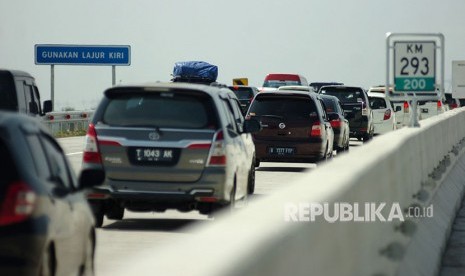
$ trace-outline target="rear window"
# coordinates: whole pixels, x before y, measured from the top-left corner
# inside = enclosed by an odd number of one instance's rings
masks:
[[[325,98],[323,98],[323,102],[324,102],[326,108],[326,112],[328,113],[332,113],[337,112],[336,102],[331,99]]]
[[[249,112],[249,115],[254,116],[272,115],[279,116],[285,118],[306,119],[317,116],[317,111],[316,106],[312,99],[305,97],[273,97],[268,96],[264,97],[257,97],[254,101]]]
[[[386,109],[387,107],[385,99],[376,97],[369,97],[370,107],[373,109]]]
[[[167,92],[165,93],[124,94],[112,97],[103,114],[102,122],[106,124],[116,126],[152,127],[175,128],[200,129],[208,128],[213,129],[218,129],[217,115],[212,98],[208,95]]]
[[[286,86],[301,85],[301,83],[300,81],[290,80],[267,80],[269,81],[264,81],[263,87],[265,87],[278,88],[282,86]]]
[[[238,99],[244,100],[248,99],[247,100],[254,97],[254,95],[251,89],[250,88],[238,87],[230,87],[230,89],[234,92]]]
[[[2,110],[6,110],[17,111],[17,100],[14,83],[11,78],[9,74],[10,73],[0,73],[0,109]]]
[[[335,96],[343,103],[354,103],[363,102],[364,100],[364,96],[363,92],[359,89],[353,88],[355,89],[347,88],[342,89],[334,88],[322,88],[320,92],[321,94],[326,95],[330,95]]]

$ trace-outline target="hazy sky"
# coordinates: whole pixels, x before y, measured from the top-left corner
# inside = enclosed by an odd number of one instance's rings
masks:
[[[387,32],[402,32],[441,33],[445,34],[446,66],[446,83],[450,80],[451,60],[465,60],[465,0],[440,1],[436,0],[351,0],[347,1],[323,0],[237,0],[233,1],[215,0],[82,0],[78,1],[58,0],[0,0],[0,68],[25,70],[35,76],[43,99],[50,99],[50,65],[34,65],[34,44],[47,44],[131,45],[131,66],[116,67],[116,83],[130,83],[156,81],[169,81],[175,61],[203,60],[219,66],[219,81],[230,85],[233,77],[248,77],[251,85],[260,86],[267,73],[301,73],[310,81],[338,81],[367,88],[385,82],[385,38]],[[56,65],[55,70],[55,109],[61,109],[64,105],[82,109],[95,106],[101,97],[103,91],[111,85],[111,66],[74,66]]]

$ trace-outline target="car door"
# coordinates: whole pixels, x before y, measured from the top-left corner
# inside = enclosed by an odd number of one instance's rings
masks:
[[[327,114],[326,111],[326,107],[322,99],[318,98],[318,102],[317,107],[322,117],[322,121],[325,127],[325,138],[327,142],[328,148],[328,152],[325,154],[331,153],[333,149],[334,133]]]
[[[243,142],[241,134],[243,125],[239,124],[235,115],[234,109],[232,103],[232,99],[229,97],[224,97],[223,102],[228,119],[228,132],[231,139],[231,153],[234,158],[233,164],[234,170],[236,174],[236,195],[238,199],[247,193],[244,185],[246,177],[244,177],[245,171],[245,146]]]
[[[83,219],[76,210],[75,203],[79,195],[72,193],[75,181],[62,150],[53,138],[43,132],[38,134],[28,135],[28,141],[37,170],[48,194],[50,214],[50,242],[53,242],[57,259],[57,274],[68,275],[76,274],[82,260],[86,240],[81,237],[88,237],[84,229]]]

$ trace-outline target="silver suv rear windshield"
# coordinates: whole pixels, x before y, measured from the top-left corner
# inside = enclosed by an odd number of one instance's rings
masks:
[[[193,129],[218,129],[217,113],[212,100],[207,94],[203,95],[193,95],[181,93],[170,93],[159,93],[125,94],[112,96],[103,114],[102,122],[109,125],[117,126],[150,127],[176,128]]]

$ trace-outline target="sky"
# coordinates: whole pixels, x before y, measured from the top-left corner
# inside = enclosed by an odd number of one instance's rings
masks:
[[[234,77],[249,77],[249,85],[260,86],[268,73],[297,73],[305,76],[309,81],[337,81],[366,88],[385,83],[386,65],[386,33],[442,33],[445,37],[445,73],[446,91],[450,85],[451,60],[465,60],[465,0],[355,0],[347,1],[325,0],[237,0],[233,1],[217,0],[91,0],[72,1],[68,0],[0,0],[0,68],[14,69],[26,71],[35,77],[43,100],[50,99],[50,65],[36,65],[34,61],[34,44],[114,45],[131,45],[131,65],[116,67],[116,84],[169,81],[175,61],[202,60],[218,66],[219,70],[218,81],[230,85]],[[112,66],[86,66],[56,65],[55,70],[55,111],[69,106],[79,110],[94,108],[102,97],[103,91],[112,85]]]

